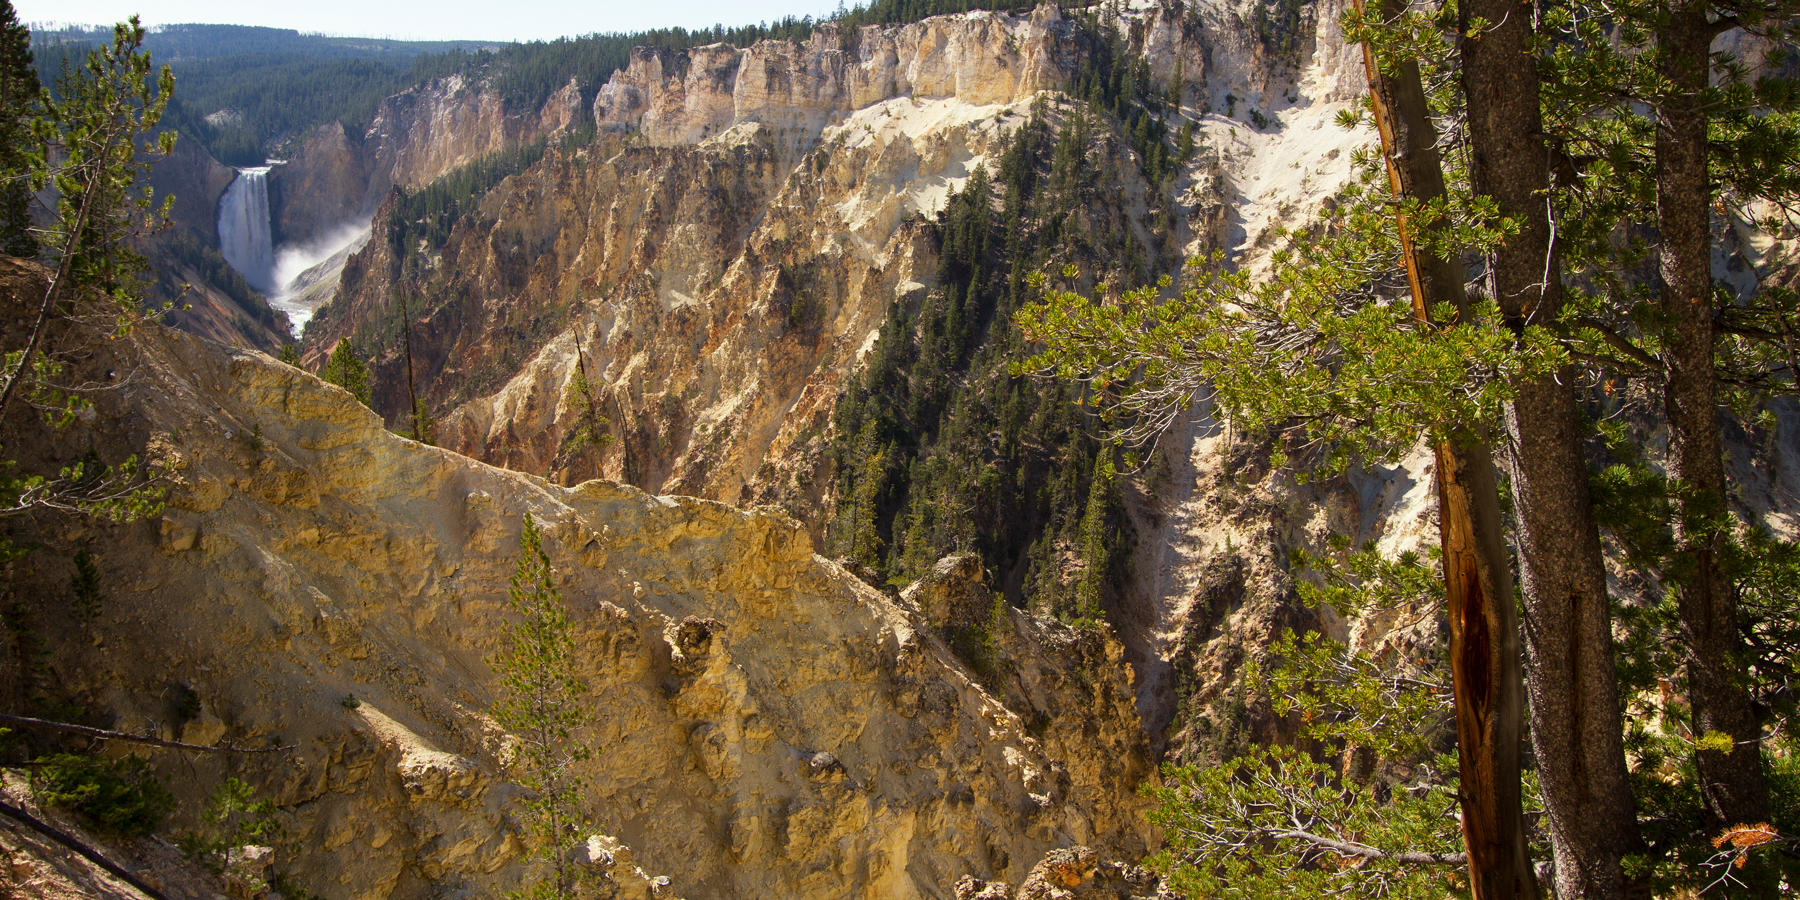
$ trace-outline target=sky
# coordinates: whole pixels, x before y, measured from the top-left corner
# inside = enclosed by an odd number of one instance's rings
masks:
[[[241,0],[235,3],[200,0],[12,0],[18,19],[23,23],[111,24],[138,13],[146,26],[182,23],[262,25],[328,34],[418,40],[468,39],[497,41],[547,39],[599,32],[627,32],[666,26],[740,25],[781,18],[787,15],[821,17],[838,8],[837,0],[663,0],[650,2],[618,0],[362,0],[302,0],[277,4]]]

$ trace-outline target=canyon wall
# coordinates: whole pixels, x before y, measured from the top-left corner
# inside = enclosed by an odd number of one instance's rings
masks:
[[[743,50],[720,45],[677,52],[641,51],[597,93],[593,112],[604,137],[592,147],[552,156],[489,193],[442,248],[373,248],[347,270],[338,301],[323,314],[308,344],[320,350],[385,315],[401,280],[421,295],[414,368],[434,409],[443,410],[440,433],[446,445],[506,465],[571,481],[601,472],[655,490],[675,490],[729,501],[790,499],[817,524],[819,440],[842,384],[897,299],[929,288],[937,263],[922,228],[978,166],[989,165],[1044,90],[1066,82],[1087,49],[1054,6],[1020,17],[977,12],[888,29],[866,27],[850,47],[828,26],[804,44],[768,41]],[[561,452],[576,410],[563,401],[580,346],[606,388],[615,441],[603,454],[572,458]],[[1119,157],[1112,177],[1127,204],[1148,192],[1128,158]],[[395,409],[393,356],[385,352],[383,412]]]
[[[188,232],[201,241],[216,247],[218,243],[217,224],[217,209],[219,200],[236,176],[235,170],[218,162],[196,140],[180,137],[170,155],[157,161],[150,169],[149,183],[158,197],[171,196],[175,198],[170,214],[173,225]]]
[[[272,224],[277,243],[304,242],[321,237],[330,229],[349,222],[366,220],[370,172],[362,142],[347,133],[341,123],[333,122],[317,128],[303,140],[285,164],[272,171],[269,186],[273,220]]]
[[[627,66],[598,91],[592,112],[601,129],[641,134],[653,146],[696,144],[743,122],[756,122],[770,130],[788,165],[809,147],[826,125],[842,120],[848,113],[896,98],[952,98],[972,106],[1012,104],[1041,90],[1063,87],[1078,62],[1074,31],[1055,6],[1046,5],[1021,18],[988,12],[934,18],[894,28],[868,26],[846,36],[834,24],[821,25],[807,42],[765,41],[744,49],[720,44],[680,51],[636,50]]]
[[[820,534],[830,514],[832,412],[893,308],[934,290],[937,264],[931,221],[979,165],[989,168],[1033,109],[1060,125],[1089,112],[1063,93],[1102,48],[1096,36],[1050,5],[1019,15],[983,11],[845,35],[825,26],[808,41],[639,52],[595,96],[596,144],[548,157],[487,193],[440,246],[376,241],[347,267],[340,294],[307,336],[313,358],[350,335],[377,354],[377,410],[399,422],[408,403],[394,295],[409,292],[414,385],[438,416],[438,441],[475,457],[570,484],[595,475],[729,502],[778,504]],[[1257,3],[1141,3],[1104,22],[1157,82],[1180,80],[1169,127],[1191,126],[1198,148],[1166,184],[1149,184],[1134,148],[1100,134],[1081,150],[1101,201],[1075,213],[1092,227],[1106,223],[1167,258],[1217,251],[1255,271],[1276,245],[1275,235],[1319,207],[1350,177],[1350,152],[1373,136],[1334,124],[1363,88],[1360,57],[1337,28],[1344,3],[1299,4],[1293,17],[1259,26]],[[1256,645],[1289,619],[1285,549],[1320,533],[1305,521],[1273,526],[1214,496],[1232,466],[1216,425],[1198,415],[1158,448],[1172,477],[1132,489],[1136,548],[1127,602],[1112,612],[1140,676],[1145,713],[1159,727],[1173,719],[1202,656],[1207,683],[1226,684],[1242,645]],[[603,447],[572,441],[594,416],[571,390],[584,363],[611,441]],[[1224,616],[1248,595],[1262,598],[1267,615],[1229,628]],[[1305,493],[1279,473],[1264,473],[1270,505]],[[1246,545],[1259,555],[1250,589],[1233,581]],[[1336,483],[1337,506],[1382,493]],[[1117,260],[1069,260],[1103,272]],[[1416,468],[1392,476],[1422,484]],[[1371,511],[1366,529],[1388,527]]]

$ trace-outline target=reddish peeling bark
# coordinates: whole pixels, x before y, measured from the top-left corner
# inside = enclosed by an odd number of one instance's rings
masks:
[[[1463,832],[1473,894],[1477,900],[1511,900],[1536,896],[1525,839],[1520,792],[1520,736],[1522,691],[1519,666],[1518,626],[1511,573],[1504,544],[1495,468],[1485,436],[1461,430],[1435,448],[1439,525],[1451,639],[1450,651],[1457,724]],[[1391,184],[1396,195],[1427,202],[1445,197],[1445,181],[1416,61],[1405,61],[1386,68],[1378,65],[1373,50],[1365,44],[1365,58]],[[1425,253],[1413,243],[1412,224],[1403,215],[1398,223],[1416,317],[1425,328],[1431,327],[1430,309],[1446,303],[1466,315],[1468,308],[1462,264]],[[1389,15],[1395,0],[1375,0],[1377,14]]]

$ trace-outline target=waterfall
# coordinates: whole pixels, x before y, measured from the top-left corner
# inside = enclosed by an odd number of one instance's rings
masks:
[[[266,177],[270,166],[238,168],[238,176],[229,186],[220,200],[217,225],[222,255],[254,288],[267,294],[274,292],[278,285],[274,284],[274,257],[271,236]]]
[[[346,221],[329,228],[319,228],[305,241],[273,247],[266,177],[273,166],[243,167],[218,201],[217,228],[222,256],[253,288],[264,294],[271,306],[286,313],[297,334],[315,310],[335,290],[345,259],[364,245],[370,231],[368,218]]]

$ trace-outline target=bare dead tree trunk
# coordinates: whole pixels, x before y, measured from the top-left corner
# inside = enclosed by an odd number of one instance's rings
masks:
[[[1514,588],[1504,542],[1495,468],[1487,438],[1464,430],[1435,447],[1439,526],[1449,620],[1461,787],[1462,823],[1473,896],[1479,900],[1512,900],[1537,896],[1526,845],[1520,792],[1522,695]],[[1384,70],[1370,45],[1363,47],[1376,116],[1394,194],[1428,203],[1446,195],[1441,163],[1416,61],[1406,60]],[[1424,328],[1431,328],[1430,309],[1446,302],[1465,315],[1468,308],[1461,263],[1428,255],[1414,244],[1413,225],[1403,215],[1398,223],[1416,317]],[[1375,0],[1376,13],[1386,16],[1403,5],[1399,0]]]
[[[1606,900],[1625,894],[1621,858],[1639,839],[1622,746],[1622,708],[1618,693],[1605,572],[1589,494],[1580,415],[1570,370],[1554,376],[1521,380],[1506,413],[1509,462],[1525,609],[1528,685],[1532,737],[1554,855],[1557,895]],[[1462,81],[1467,105],[1473,191],[1492,198],[1520,230],[1488,260],[1487,286],[1512,329],[1553,321],[1563,302],[1549,210],[1549,151],[1544,139],[1529,6],[1514,0],[1465,0],[1459,5]]]
[[[0,813],[19,822],[91,862],[122,881],[151,900],[166,900],[166,896],[128,870],[114,862],[94,847],[28,813],[23,809],[8,803],[0,802]]]
[[[592,376],[589,372],[580,334],[578,330],[575,335],[575,346],[577,353],[577,364],[584,387],[581,399],[586,425],[589,431],[589,439],[597,445],[605,434],[601,426],[601,419]]]
[[[1721,732],[1733,740],[1732,750],[1699,749],[1696,761],[1706,819],[1713,828],[1767,821],[1769,809],[1759,743],[1760,730],[1744,683],[1735,602],[1720,570],[1720,546],[1728,524],[1715,369],[1707,126],[1703,99],[1709,76],[1708,51],[1716,29],[1707,20],[1708,2],[1688,0],[1666,9],[1659,23],[1660,70],[1668,93],[1658,99],[1655,146],[1660,295],[1669,333],[1663,354],[1665,407],[1669,426],[1669,473],[1676,484],[1678,573],[1675,578],[1694,732]]]
[[[413,439],[421,444],[426,442],[415,385],[413,357],[410,339],[411,321],[406,300],[406,294],[403,290],[398,293],[401,315],[401,326],[408,398],[409,402],[409,417]]]
[[[74,724],[8,714],[0,714],[0,723],[16,726],[78,735],[98,740],[112,740],[164,748],[216,753],[255,754],[293,751],[294,745],[282,745],[260,748],[240,748],[229,746],[202,745],[173,741]]]

